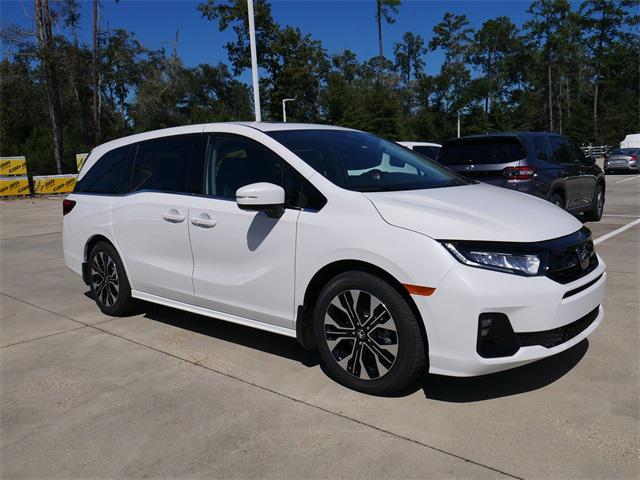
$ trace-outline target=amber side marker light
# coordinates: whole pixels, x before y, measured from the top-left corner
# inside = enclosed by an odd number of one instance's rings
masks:
[[[436,289],[431,287],[418,286],[416,285],[402,284],[407,290],[410,294],[415,295],[426,296],[430,296],[434,293]]]

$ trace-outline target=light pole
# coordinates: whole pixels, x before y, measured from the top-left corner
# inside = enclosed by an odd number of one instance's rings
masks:
[[[249,29],[250,46],[252,69],[252,75],[254,99],[255,121],[260,123],[261,119],[261,111],[259,89],[259,87],[257,57],[254,16],[253,0],[247,0]]]
[[[461,132],[461,122],[460,111],[458,108],[457,115],[457,137],[460,138]]]
[[[295,98],[286,98],[282,100],[282,109],[283,117],[283,121],[285,124],[287,120],[286,113],[286,102],[293,101],[297,99]]]

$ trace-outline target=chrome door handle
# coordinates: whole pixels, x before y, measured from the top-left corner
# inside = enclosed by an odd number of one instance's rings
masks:
[[[178,212],[178,210],[174,209],[170,209],[169,211],[164,213],[161,217],[166,221],[170,223],[180,223],[184,221],[186,217]]]
[[[199,227],[204,228],[211,228],[215,226],[217,222],[211,218],[208,214],[204,213],[197,217],[191,217],[190,219],[192,224]]]

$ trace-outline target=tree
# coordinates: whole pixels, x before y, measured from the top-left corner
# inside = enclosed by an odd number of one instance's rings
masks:
[[[412,79],[416,79],[422,74],[425,64],[423,57],[427,52],[423,38],[419,35],[414,34],[410,32],[406,32],[403,36],[403,43],[394,43],[394,53],[396,66],[405,84],[408,85]]]
[[[466,103],[466,91],[470,78],[470,73],[466,65],[469,54],[469,46],[472,30],[468,27],[469,23],[465,15],[457,15],[447,12],[440,23],[434,26],[434,34],[429,44],[429,49],[433,51],[441,48],[444,52],[444,59],[439,76],[435,81],[436,99],[436,104],[439,109],[444,108],[448,112],[454,112],[464,107]]]
[[[603,80],[608,73],[604,71],[603,66],[608,50],[623,37],[630,34],[624,32],[623,28],[625,24],[631,27],[638,25],[638,14],[632,15],[628,13],[627,9],[633,9],[636,13],[640,2],[636,0],[586,0],[581,5],[581,11],[588,34],[587,40],[592,56],[594,70],[593,119],[593,140],[599,139],[599,121],[598,117],[599,97],[599,90]]]
[[[516,27],[508,17],[501,16],[485,22],[479,30],[475,32],[470,50],[471,63],[482,72],[483,76],[481,80],[484,99],[485,99],[484,112],[488,114],[490,109],[491,100],[502,97],[503,90],[510,77],[510,65],[507,60],[512,57],[517,47],[518,40]]]
[[[529,38],[543,49],[546,64],[547,78],[547,107],[549,120],[548,125],[550,131],[555,131],[554,125],[553,104],[553,88],[552,71],[557,58],[558,46],[561,40],[562,34],[562,29],[566,26],[565,22],[570,11],[570,6],[567,0],[535,0],[527,10],[534,18],[525,24],[525,28],[529,30]]]
[[[389,24],[393,24],[395,21],[394,15],[397,14],[401,1],[399,0],[376,0],[376,12],[375,16],[377,24],[379,51],[379,75],[381,76],[383,71],[384,59],[382,35],[382,24],[383,20]]]
[[[49,115],[52,128],[54,151],[54,156],[57,172],[62,174],[63,141],[60,96],[58,80],[57,63],[53,34],[52,33],[52,14],[48,0],[35,0],[34,4],[37,32],[39,58],[43,69],[49,108]]]

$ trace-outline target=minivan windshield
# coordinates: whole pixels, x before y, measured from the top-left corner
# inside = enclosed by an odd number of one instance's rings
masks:
[[[364,132],[345,130],[286,130],[265,132],[297,155],[314,169],[335,184],[345,189],[363,192],[410,190],[437,188],[464,185],[474,182],[465,179],[418,154],[396,144]]]

